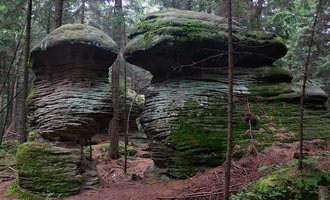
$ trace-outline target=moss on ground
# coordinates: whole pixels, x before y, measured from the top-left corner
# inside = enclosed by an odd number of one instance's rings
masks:
[[[52,198],[45,197],[35,194],[32,193],[19,187],[17,178],[11,184],[9,188],[7,189],[6,194],[6,195],[10,196],[14,196],[19,199],[22,200],[43,200],[48,199],[50,200]]]
[[[16,162],[15,154],[16,154],[17,149],[19,145],[19,142],[16,140],[7,140],[9,141],[4,141],[1,147],[0,148],[0,167],[3,166],[10,166],[15,164]]]
[[[231,199],[236,200],[302,200],[306,199],[313,200],[318,200],[318,186],[330,186],[330,170],[322,170],[319,168],[317,159],[314,158],[316,156],[308,157],[305,161],[305,168],[301,171],[297,171],[294,167],[288,168],[281,168],[276,171],[265,176],[261,178],[257,181],[251,185],[247,185],[242,192],[235,195],[232,195]]]
[[[108,153],[110,149],[109,143],[100,143],[102,144],[91,145],[92,151],[101,151],[99,158],[106,158],[108,157]],[[137,151],[134,146],[130,145],[128,145],[127,148],[127,152],[129,157],[136,157],[137,153]],[[124,155],[125,151],[125,147],[124,142],[120,141],[119,141],[119,150],[122,155]],[[90,153],[90,148],[88,145],[84,150],[85,153],[88,154]]]

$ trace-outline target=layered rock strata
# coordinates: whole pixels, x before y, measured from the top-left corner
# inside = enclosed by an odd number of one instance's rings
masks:
[[[150,14],[141,19],[136,28],[129,36],[130,40],[126,47],[124,55],[127,61],[151,72],[154,76],[152,83],[146,93],[145,107],[141,120],[150,142],[150,150],[156,167],[163,173],[172,177],[184,178],[208,167],[218,165],[223,162],[225,153],[227,133],[227,99],[228,87],[226,53],[227,45],[227,30],[226,19],[207,14],[176,10],[166,10]],[[294,134],[298,127],[300,87],[299,83],[292,83],[291,73],[283,68],[272,65],[275,60],[285,55],[287,50],[280,37],[270,32],[251,32],[234,21],[235,60],[234,73],[235,112],[234,117],[234,143],[243,148],[247,148],[250,137],[246,132],[249,128],[249,124],[244,121],[243,117],[246,112],[253,113],[259,117],[259,123],[253,129],[261,133],[254,136],[266,146],[283,127],[288,127],[286,131]],[[319,119],[320,126],[317,132],[319,137],[326,137],[327,130],[323,126],[330,122],[328,117],[324,117],[325,112],[323,104],[327,100],[327,96],[321,88],[314,84],[308,84],[306,96],[312,109],[306,108],[310,115],[306,132],[310,131],[309,137],[315,137],[315,125],[311,125],[315,119]]]
[[[64,25],[50,33],[38,44],[31,50],[31,59],[32,69],[35,75],[34,87],[28,100],[30,112],[30,140],[20,146],[17,155],[17,163],[19,186],[30,191],[43,194],[51,193],[57,196],[64,196],[79,193],[84,185],[96,185],[100,182],[94,162],[86,160],[82,148],[94,133],[98,132],[100,128],[108,125],[112,110],[110,101],[111,97],[110,86],[108,80],[108,69],[117,57],[118,48],[111,38],[98,29],[83,24],[70,24]]]
[[[111,91],[108,79],[108,69],[117,57],[118,48],[112,39],[98,29],[84,25],[78,24],[73,25],[65,25],[55,30],[31,50],[32,69],[36,76],[34,83],[36,92],[31,102],[30,107],[32,119],[32,127],[36,130],[45,138],[53,140],[78,140],[82,138],[89,138],[91,134],[97,132],[104,117],[107,121],[111,115],[111,106],[110,102],[111,96]]]

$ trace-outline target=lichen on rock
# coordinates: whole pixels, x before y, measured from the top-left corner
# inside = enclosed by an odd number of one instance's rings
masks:
[[[28,141],[20,146],[17,155],[18,185],[22,188],[35,193],[46,194],[54,194],[54,196],[66,196],[79,193],[84,185],[95,186],[100,182],[94,162],[86,161],[81,149],[91,137],[102,128],[108,127],[111,116],[111,92],[108,80],[108,69],[117,57],[118,48],[111,38],[101,31],[93,27],[80,24],[68,24],[60,27],[49,34],[31,50],[31,58],[32,70],[36,76],[33,88],[27,101],[29,105],[29,133]]]
[[[184,178],[206,168],[221,164],[224,160],[226,144],[227,124],[227,100],[228,92],[227,55],[227,19],[203,13],[171,9],[149,14],[142,18],[135,29],[129,36],[129,40],[124,53],[125,59],[129,62],[150,71],[154,76],[152,82],[145,95],[146,101],[141,120],[144,130],[150,141],[150,149],[157,171],[175,178]],[[299,109],[300,85],[292,82],[291,72],[280,66],[274,66],[273,62],[286,54],[287,49],[282,39],[274,33],[263,31],[250,31],[234,21],[233,29],[234,45],[234,130],[234,144],[238,144],[241,148],[245,149],[250,138],[246,133],[249,129],[249,124],[244,121],[242,116],[247,112],[255,113],[260,119],[254,130],[261,133],[252,136],[260,141],[260,147],[270,144],[279,127],[287,127],[289,131],[296,132],[298,127]],[[311,138],[317,135],[321,138],[330,132],[323,127],[330,121],[325,112],[324,102],[329,98],[318,85],[308,84],[306,90],[306,99],[309,104],[306,110],[311,117],[305,122],[311,127],[306,129],[306,137]],[[321,125],[318,129],[311,123],[318,117]]]
[[[126,60],[149,71],[155,76],[167,76],[171,74],[191,73],[216,67],[226,67],[227,59],[226,49],[227,39],[227,22],[226,18],[197,12],[172,9],[166,10],[149,14],[142,18],[129,36],[130,40],[125,49],[124,55]],[[254,67],[265,65],[271,65],[276,59],[280,58],[286,54],[287,50],[286,46],[276,34],[264,31],[250,31],[239,23],[234,21],[233,30],[233,36],[235,53],[235,66]]]
[[[99,130],[100,126],[106,126],[111,116],[111,90],[107,79],[108,69],[115,60],[117,56],[118,48],[111,38],[101,31],[93,27],[80,24],[66,24],[55,30],[48,35],[38,44],[31,50],[32,69],[36,76],[35,83],[35,95],[30,104],[31,129],[36,130],[46,138],[54,140],[78,140],[82,138],[87,138]]]
[[[27,142],[19,146],[16,157],[17,161],[17,169],[19,177],[18,176],[19,185],[24,189],[37,193],[45,194],[46,193],[52,193],[55,195],[66,196],[78,193],[80,192],[83,182],[83,178],[80,172],[80,158],[81,156],[79,150],[75,149],[70,149],[54,146],[56,145],[46,142],[34,141],[32,142]]]

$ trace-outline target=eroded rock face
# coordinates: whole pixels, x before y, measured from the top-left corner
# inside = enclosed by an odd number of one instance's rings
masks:
[[[163,170],[162,172],[172,177],[183,178],[193,175],[196,171],[221,164],[225,158],[227,134],[227,104],[228,88],[226,71],[222,74],[203,74],[178,77],[152,84],[146,94],[145,109],[142,116],[142,122],[146,133],[150,140],[150,149],[155,165]],[[236,74],[234,82],[235,105],[234,112],[234,143],[246,149],[249,137],[246,133],[250,125],[243,120],[243,116],[247,111],[248,103],[252,113],[259,117],[260,123],[252,129],[256,131],[265,130],[257,136],[252,136],[266,145],[281,127],[286,127],[286,132],[297,132],[299,125],[299,108],[300,86],[292,83],[279,81],[273,82],[276,75],[271,75],[272,79],[266,79],[262,76],[256,75],[262,70],[258,68],[253,70],[235,69]],[[330,120],[323,105],[327,98],[325,93],[312,93],[310,84],[307,89],[306,97],[312,107],[306,108],[310,118],[305,120],[307,137],[325,137],[330,132],[326,127]],[[318,117],[319,128],[313,124]],[[278,74],[278,80],[285,75]],[[272,130],[270,124],[275,124]]]
[[[31,102],[30,106],[33,130],[37,130],[45,138],[55,140],[78,140],[82,138],[88,138],[99,130],[100,126],[107,124],[111,114],[111,89],[108,80],[108,69],[116,58],[118,49],[112,39],[99,30],[89,26],[78,24],[72,25],[65,25],[55,30],[50,34],[36,46],[32,50],[31,54],[32,62],[32,69],[36,76],[35,85],[35,95]]]
[[[133,64],[141,67],[149,71],[155,76],[167,77],[172,74],[193,73],[202,69],[207,70],[227,66],[227,22],[226,18],[216,16],[203,13],[172,9],[158,12],[147,15],[141,19],[136,28],[129,36],[130,40],[127,45],[124,54],[127,61]],[[281,38],[274,33],[257,31],[250,31],[236,22],[234,22],[233,29],[233,35],[235,54],[235,66],[254,67],[272,64],[276,59],[280,58],[286,54],[287,49]]]
[[[227,98],[228,94],[227,57],[227,20],[216,16],[188,11],[170,10],[166,10],[150,14],[143,18],[131,34],[124,55],[127,61],[150,71],[154,76],[151,86],[147,89],[145,107],[141,120],[145,131],[150,141],[150,149],[157,171],[178,178],[184,178],[208,167],[219,165],[223,162],[226,147],[227,133]],[[271,32],[251,32],[234,22],[234,42],[235,46],[234,83],[234,143],[246,151],[250,140],[249,131],[249,125],[243,118],[247,112],[258,116],[260,122],[253,128],[254,132],[252,137],[260,142],[260,148],[270,143],[279,134],[287,134],[287,140],[295,139],[299,124],[299,99],[301,86],[297,83],[291,83],[292,77],[290,72],[281,67],[273,66],[272,63],[286,54],[287,48],[280,38]],[[326,127],[330,120],[324,107],[324,103],[328,97],[320,87],[314,84],[308,84],[306,91],[306,98],[309,104],[305,111],[309,113],[305,128],[307,138],[320,137],[325,137],[330,132]],[[242,156],[244,151],[233,153],[238,156]],[[313,123],[318,119],[318,129]]]
[[[79,149],[58,147],[55,145],[45,141],[43,142],[37,141],[32,142],[27,142],[21,145],[20,146],[17,153],[17,169],[19,176],[19,185],[24,189],[38,193],[53,193],[54,196],[66,196],[79,193],[81,189],[81,185],[85,182],[81,173],[80,165],[81,161],[81,155]]]
[[[99,177],[94,163],[86,159],[82,148],[92,135],[98,132],[100,128],[108,126],[111,115],[111,89],[108,80],[108,69],[117,57],[118,48],[111,38],[96,28],[80,24],[69,24],[60,27],[49,34],[37,45],[31,50],[32,69],[36,76],[34,83],[33,94],[28,98],[29,108],[29,127],[30,131],[29,141],[21,145],[17,153],[17,167],[20,187],[36,193],[44,194],[51,193],[55,196],[66,196],[79,193],[84,185],[94,186],[99,184]]]

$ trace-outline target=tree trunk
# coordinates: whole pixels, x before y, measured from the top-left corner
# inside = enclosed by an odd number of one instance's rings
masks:
[[[51,21],[52,7],[52,1],[49,1],[48,6],[48,13],[47,20],[46,33],[49,34],[51,30]]]
[[[232,1],[228,0],[228,124],[227,145],[226,159],[225,174],[224,195],[224,200],[229,200],[230,196],[229,187],[230,189],[230,180],[232,151],[232,147],[233,117],[233,51],[232,30]]]
[[[248,5],[247,21],[247,25],[248,29],[252,29],[253,27],[254,14],[255,12],[253,0],[250,0],[246,3],[248,4],[247,7]]]
[[[303,169],[303,151],[304,131],[304,101],[305,93],[306,83],[308,76],[308,68],[310,60],[311,51],[313,44],[313,42],[317,20],[320,10],[321,4],[321,0],[319,0],[318,3],[318,5],[315,13],[314,20],[313,24],[311,37],[309,43],[306,61],[304,66],[303,73],[303,80],[301,96],[300,101],[300,126],[299,143],[299,156],[298,169],[301,170]]]
[[[120,157],[118,141],[119,129],[119,77],[121,65],[120,59],[120,55],[119,57],[112,67],[112,94],[113,112],[113,116],[111,122],[111,129],[109,129],[110,133],[110,146],[109,157],[113,159],[116,159]],[[122,38],[122,32],[123,34],[122,28],[123,22],[121,17],[122,15],[122,0],[115,0],[114,14],[117,19],[120,19],[120,23],[118,23],[118,25],[114,27],[114,31],[117,37],[117,38],[121,38]],[[116,41],[121,48],[122,44],[121,39],[120,39]]]
[[[62,21],[63,5],[63,1],[65,0],[56,0],[55,5],[55,28],[57,28],[61,26],[62,25]]]
[[[2,144],[3,138],[5,134],[5,129],[6,131],[9,116],[10,110],[10,105],[9,107],[11,100],[12,96],[11,98],[10,83],[10,79],[7,79],[7,84],[6,84],[7,86],[6,105],[2,110],[2,112],[4,112],[3,124],[0,134],[0,145]]]
[[[8,132],[14,132],[14,134],[17,130],[16,129],[16,124],[17,116],[16,118],[17,102],[17,94],[16,96],[17,90],[18,80],[19,76],[18,72],[18,68],[20,61],[20,57],[19,60],[17,64],[16,65],[14,75],[15,73],[15,77],[13,85],[13,91],[11,97],[11,102],[12,100],[11,106],[10,123],[5,133],[6,134]]]
[[[192,10],[192,0],[188,0],[187,2],[186,9],[187,10]]]
[[[172,0],[171,2],[171,6],[172,8],[176,8],[176,0]]]
[[[2,143],[2,139],[4,134],[3,128],[5,125],[5,112],[0,112],[0,147]],[[6,73],[5,66],[5,52],[1,52],[0,57],[1,55],[0,65],[0,69],[1,69],[0,73],[1,77],[4,77]],[[5,106],[5,92],[1,92],[0,99],[0,110],[2,110]],[[6,81],[0,80],[4,82],[2,82],[3,88]]]
[[[23,75],[23,88],[22,115],[22,127],[20,141],[22,143],[26,141],[27,137],[27,129],[26,125],[27,119],[27,110],[26,103],[25,101],[28,95],[28,83],[29,63],[30,43],[31,24],[32,8],[32,0],[28,0],[27,20],[26,27],[25,47],[25,57]]]
[[[80,23],[83,24],[84,24],[85,16],[85,0],[82,0],[81,10],[80,15]]]

